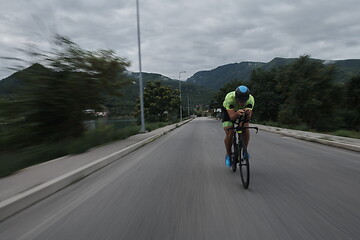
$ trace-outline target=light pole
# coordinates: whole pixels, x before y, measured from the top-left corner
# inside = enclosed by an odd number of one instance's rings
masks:
[[[189,90],[187,96],[188,100],[187,98],[188,102],[188,116],[190,119],[190,99],[189,95],[191,94],[189,94],[191,90]]]
[[[139,61],[139,80],[140,96],[140,100],[141,118],[141,127],[140,132],[145,132],[145,128],[144,111],[143,90],[142,70],[141,65],[141,56],[140,37],[140,31],[139,8],[139,4],[138,0],[136,0],[137,14],[137,24],[138,42]]]
[[[182,120],[182,105],[181,90],[181,86],[180,77],[181,73],[186,73],[186,71],[182,71],[180,72],[179,73],[179,87],[180,101],[180,123]]]

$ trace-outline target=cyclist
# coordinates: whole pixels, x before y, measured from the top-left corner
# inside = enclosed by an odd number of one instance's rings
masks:
[[[233,127],[233,122],[237,120],[241,116],[245,114],[245,121],[243,124],[244,127],[248,127],[251,119],[252,114],[252,110],[254,106],[254,97],[250,93],[249,88],[243,85],[237,87],[235,91],[230,92],[227,94],[223,103],[222,112],[222,117],[223,127],[226,134],[224,141],[226,150],[226,155],[225,162],[227,167],[231,167],[231,149],[234,129],[228,129]],[[248,128],[243,131],[244,137],[244,142],[247,147],[250,137],[249,130]],[[247,156],[248,158],[251,156]]]

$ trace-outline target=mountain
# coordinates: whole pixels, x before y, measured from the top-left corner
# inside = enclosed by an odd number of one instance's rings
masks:
[[[184,103],[184,98],[186,98],[188,93],[191,98],[192,98],[193,104],[198,105],[205,105],[209,104],[212,98],[215,93],[215,91],[210,90],[201,86],[197,84],[191,83],[192,82],[181,81],[180,86],[181,84],[182,99]],[[147,82],[156,81],[161,81],[162,85],[168,86],[173,89],[179,89],[179,80],[172,79],[165,76],[159,74],[149,73],[143,73],[142,76],[145,87]],[[133,79],[136,79],[136,84],[138,85],[139,73],[131,73]],[[137,90],[140,88],[138,87]]]
[[[265,63],[255,62],[243,62],[239,63],[234,63],[220,66],[215,69],[207,71],[201,71],[196,73],[191,77],[187,79],[187,82],[196,84],[213,90],[217,90],[222,87],[226,83],[235,79],[239,80],[242,79],[246,81],[248,80],[252,71],[257,68],[262,67],[266,64]]]
[[[117,115],[123,115],[133,111],[137,100],[139,96],[139,73],[134,73],[132,72],[128,74],[131,80],[132,78],[132,83],[121,90],[123,96],[119,97],[112,97],[107,99],[106,106],[114,109],[117,113]],[[215,91],[208,89],[196,84],[188,82],[181,81],[182,105],[187,106],[189,101],[190,106],[194,107],[197,105],[209,105],[215,94]],[[179,89],[179,81],[167,77],[160,74],[151,73],[147,73],[143,72],[142,74],[143,84],[146,89],[147,82],[160,81],[163,86],[168,86],[172,89]]]
[[[234,63],[220,66],[212,70],[206,71],[200,71],[196,73],[191,77],[187,79],[187,82],[193,83],[216,91],[224,85],[224,84],[233,80],[242,80],[246,82],[249,81],[252,71],[258,68],[266,70],[270,70],[276,68],[287,65],[298,59],[296,58],[275,58],[268,63],[256,62],[246,62]],[[341,82],[345,82],[354,76],[360,74],[360,59],[340,60],[328,60],[312,59],[314,60],[323,62],[323,64],[334,64],[336,70],[335,81]]]
[[[266,70],[270,70],[274,68],[276,68],[290,64],[294,62],[298,58],[280,58],[279,57],[272,59],[270,62],[266,63],[262,66],[262,69]]]
[[[232,80],[238,80],[249,81],[252,70],[259,68],[267,70],[287,65],[295,61],[298,58],[275,58],[268,63],[258,62],[246,62],[234,63],[220,66],[212,70],[198,72],[184,82],[181,82],[182,96],[183,107],[187,105],[188,97],[191,106],[200,105],[208,105],[215,94],[224,84]],[[116,115],[126,115],[133,111],[135,105],[139,94],[139,73],[128,72],[129,78],[132,79],[132,83],[121,90],[123,96],[119,97],[106,97],[105,106],[116,111]],[[334,64],[336,71],[335,80],[339,82],[345,82],[353,76],[360,74],[360,59],[338,60],[323,60],[315,59],[313,60],[321,61],[325,64]],[[32,71],[36,71],[37,68],[45,68],[39,64],[35,64],[24,70],[16,73],[0,81],[0,97],[8,97],[12,95],[21,87],[23,79],[21,77],[23,73],[27,74]],[[169,86],[173,89],[179,89],[179,81],[167,77],[160,74],[152,73],[143,73],[143,81],[145,88],[148,81],[161,81],[163,85]]]
[[[334,61],[335,66],[337,70],[336,76],[336,80],[342,82],[344,82],[348,80],[354,76],[360,74],[360,60],[358,59],[350,59],[346,60],[340,60]]]
[[[105,100],[103,104],[112,112],[119,116],[130,115],[134,110],[139,94],[139,73],[128,72],[127,74],[130,79],[131,83],[120,90],[122,96],[105,96]],[[26,77],[32,74],[38,70],[49,70],[39,64],[34,64],[28,68],[15,73],[8,77],[0,81],[0,97],[15,98],[15,95],[22,87]],[[187,106],[189,101],[191,106],[202,105],[208,105],[216,92],[211,90],[189,82],[181,81],[182,101],[183,106]],[[167,77],[160,74],[150,73],[142,73],[144,88],[147,82],[156,81],[161,81],[162,85],[168,86],[173,89],[179,89],[179,81]]]
[[[34,64],[29,67],[23,70],[16,72],[8,77],[0,81],[0,96],[9,96],[13,95],[22,87],[24,79],[24,76],[26,76],[26,74],[30,74],[36,72],[40,72],[45,70],[47,69],[43,66],[39,64]]]

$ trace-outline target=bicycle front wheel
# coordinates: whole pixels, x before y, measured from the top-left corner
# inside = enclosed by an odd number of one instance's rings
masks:
[[[241,151],[241,157],[239,165],[240,171],[240,175],[242,183],[245,189],[247,189],[249,185],[250,177],[250,169],[248,156],[246,147],[243,147]]]
[[[232,170],[234,172],[236,172],[237,165],[239,153],[238,152],[238,146],[234,141],[233,146],[233,152],[231,160]]]

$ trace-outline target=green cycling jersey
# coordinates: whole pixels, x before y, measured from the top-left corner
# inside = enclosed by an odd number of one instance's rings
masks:
[[[226,110],[233,109],[236,111],[242,109],[246,109],[244,108],[251,109],[252,111],[255,102],[254,99],[254,98],[250,93],[249,98],[244,106],[245,107],[240,107],[235,98],[235,91],[232,91],[227,94],[223,103],[223,106]]]
[[[235,98],[235,91],[232,91],[227,94],[223,103],[223,108],[224,106],[223,112],[224,110],[222,122],[223,122],[223,127],[232,127],[233,125],[232,121],[231,121],[229,116],[227,112],[227,110],[233,109],[235,111],[242,109],[253,109],[255,101],[254,102],[254,98],[250,93],[249,98],[242,108],[238,103]]]

